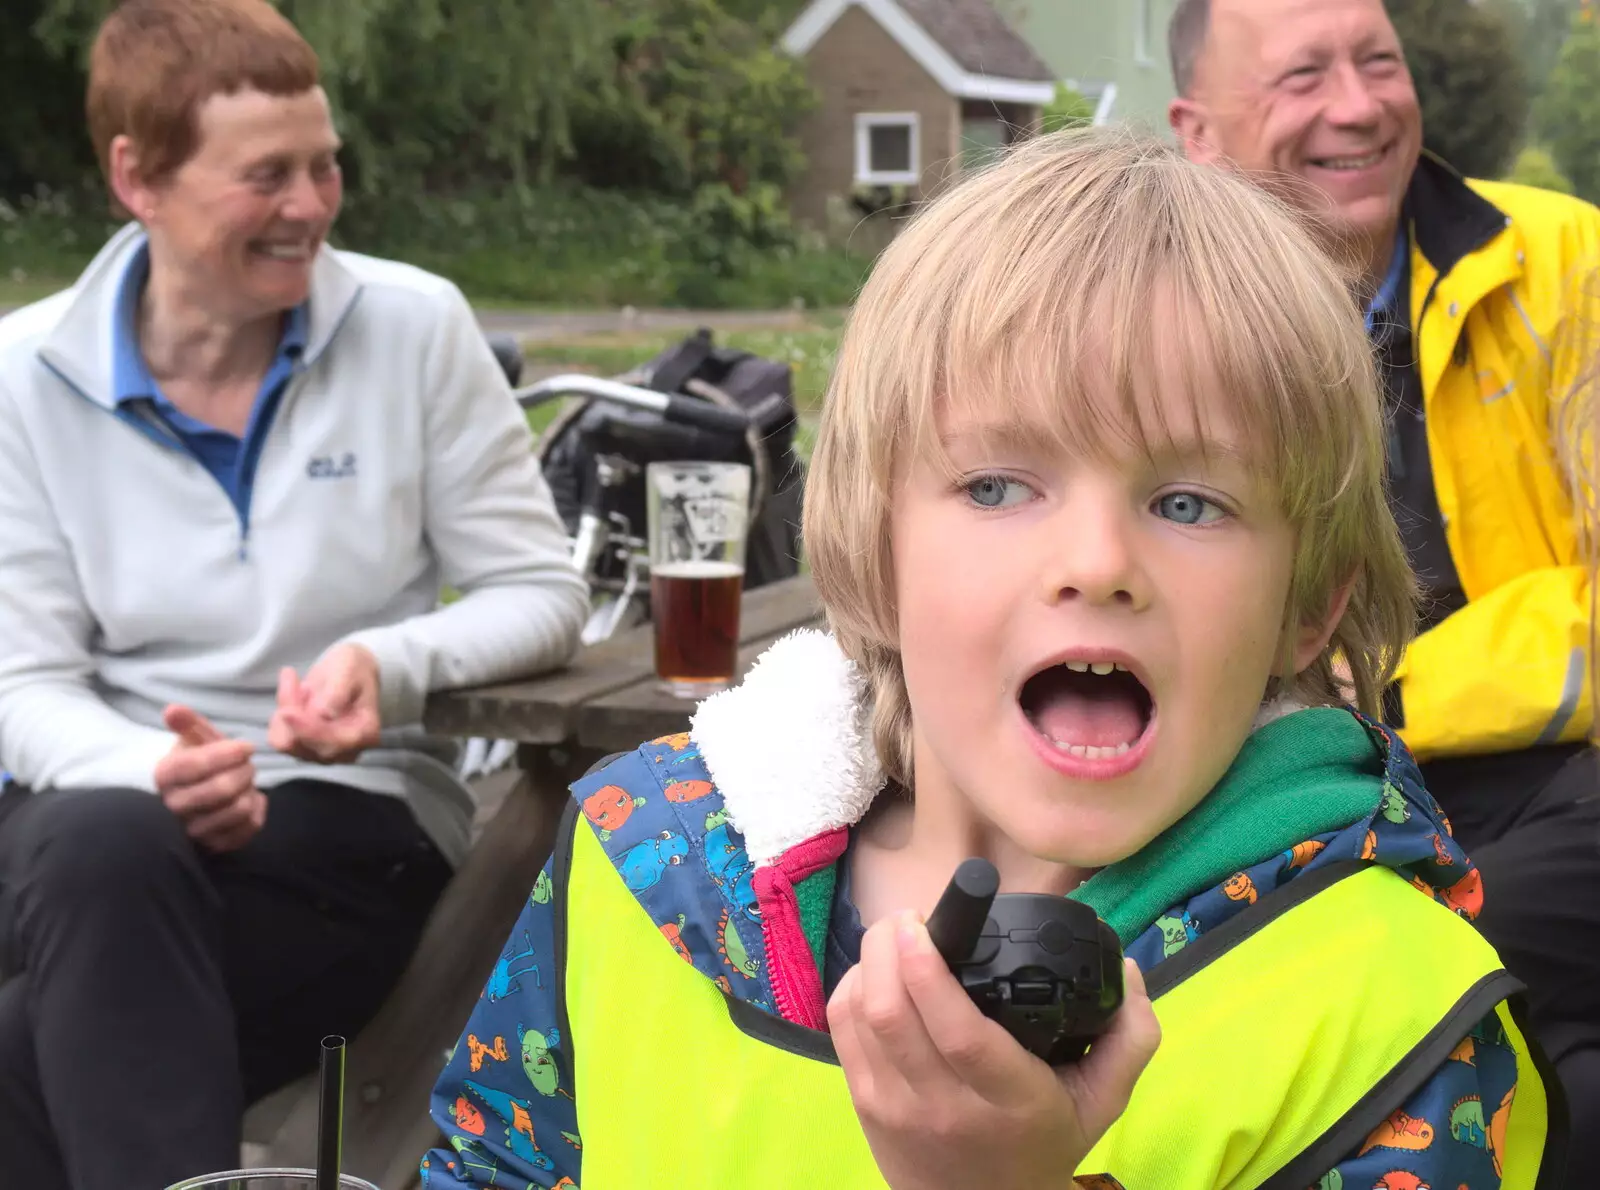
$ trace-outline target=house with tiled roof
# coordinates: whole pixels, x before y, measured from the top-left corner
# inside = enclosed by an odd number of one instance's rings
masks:
[[[812,0],[783,35],[783,48],[803,60],[819,102],[800,131],[809,166],[789,197],[798,220],[818,228],[828,225],[831,210],[854,203],[863,212],[891,193],[896,204],[916,204],[994,151],[1038,130],[1042,108],[1054,97],[1057,75],[987,0]]]

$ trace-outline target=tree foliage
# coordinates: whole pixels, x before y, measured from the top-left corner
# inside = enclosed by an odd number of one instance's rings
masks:
[[[605,0],[473,0],[469,3],[434,0],[281,0],[280,6],[318,50],[358,169],[358,183],[370,193],[388,189],[397,183],[436,182],[463,167],[503,171],[514,185],[551,178],[569,151],[570,97],[602,72],[608,48],[607,30],[616,8]]]
[[[1508,181],[1570,195],[1573,191],[1572,183],[1561,171],[1549,151],[1537,145],[1530,145],[1520,151],[1507,178]]]
[[[1048,133],[1070,128],[1086,126],[1093,122],[1095,107],[1081,93],[1063,83],[1058,83],[1052,100],[1041,111],[1041,131]]]
[[[84,126],[82,77],[76,63],[46,49],[32,31],[44,15],[45,0],[5,0],[0,6],[0,196],[25,192],[37,181],[64,182],[75,180],[94,168],[93,156]]]
[[[687,196],[705,184],[723,186],[739,196],[755,184],[783,184],[800,165],[792,133],[810,98],[802,67],[774,46],[776,10],[752,0],[281,0],[273,0],[316,47],[345,142],[351,197],[462,193],[484,185],[527,187],[559,178]],[[63,150],[62,128],[82,129],[82,65],[95,28],[116,0],[6,0],[0,21],[0,111],[0,161],[13,160],[15,178],[0,177],[0,186],[30,181],[62,185],[92,167],[81,130]]]
[[[1600,90],[1595,80],[1600,77],[1600,22],[1592,6],[1586,2],[1573,14],[1571,28],[1547,84],[1539,106],[1537,123],[1559,169],[1571,180],[1575,193],[1591,201],[1600,201]]]
[[[754,24],[759,24],[778,32],[792,23],[809,4],[810,0],[722,0],[721,7],[730,15]]]
[[[604,75],[576,93],[572,110],[573,174],[590,184],[686,195],[705,185],[722,185],[739,195],[759,184],[782,186],[793,178],[803,163],[795,136],[813,98],[802,64],[775,48],[768,23],[752,23],[729,14],[718,0],[651,0],[637,6],[614,29]]]
[[[1469,176],[1498,177],[1507,167],[1526,123],[1530,100],[1525,64],[1504,9],[1467,0],[1390,0],[1390,13],[1401,38],[1423,110],[1425,144]]]
[[[1529,77],[1537,88],[1550,74],[1554,68],[1571,25],[1573,14],[1579,6],[1579,0],[1501,0],[1502,4],[1519,8],[1522,12],[1521,30],[1525,61]]]

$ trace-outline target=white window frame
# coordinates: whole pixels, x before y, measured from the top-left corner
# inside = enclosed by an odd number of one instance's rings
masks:
[[[1105,85],[1099,99],[1093,121],[1093,126],[1105,126],[1110,120],[1118,92],[1117,84],[1112,82]]]
[[[1109,122],[1118,92],[1117,83],[1110,81],[1098,82],[1087,82],[1069,78],[1063,80],[1068,87],[1082,95],[1095,108],[1092,120],[1093,126],[1103,126]]]
[[[876,186],[891,185],[916,185],[921,179],[920,142],[920,115],[916,112],[858,112],[855,116],[855,163],[854,175],[856,184]],[[871,166],[871,130],[877,127],[908,127],[910,134],[910,168],[905,171],[872,171]]]
[[[1154,65],[1153,50],[1155,15],[1153,9],[1154,0],[1136,0],[1135,11],[1135,60],[1140,65],[1145,66]]]

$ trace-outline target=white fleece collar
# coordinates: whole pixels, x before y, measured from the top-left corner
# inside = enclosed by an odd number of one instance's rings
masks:
[[[859,822],[886,781],[871,736],[871,704],[863,675],[830,635],[814,629],[800,629],[778,640],[758,659],[740,686],[712,696],[701,704],[691,721],[691,734],[752,859],[758,865],[770,862],[789,848],[829,830]]]
[[[767,864],[787,850],[826,831],[858,823],[886,782],[872,739],[870,699],[864,676],[828,633],[802,628],[778,640],[760,657],[739,686],[712,696],[701,704],[691,720],[691,735],[754,864]],[[1307,707],[1294,699],[1280,698],[1263,705],[1252,730]]]

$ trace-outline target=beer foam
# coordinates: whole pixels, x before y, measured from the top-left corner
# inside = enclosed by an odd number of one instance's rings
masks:
[[[745,568],[737,562],[697,560],[668,563],[651,567],[652,576],[663,578],[698,580],[723,579],[742,576]]]

